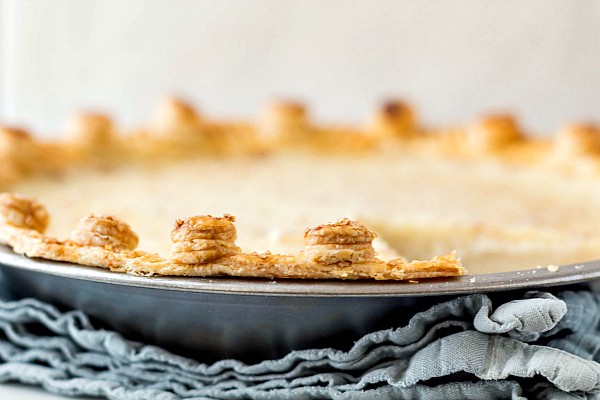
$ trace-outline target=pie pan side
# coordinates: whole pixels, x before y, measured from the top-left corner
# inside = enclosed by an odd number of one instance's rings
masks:
[[[207,361],[231,357],[251,361],[282,356],[292,350],[319,347],[347,348],[354,340],[373,330],[402,326],[408,316],[439,301],[442,296],[499,291],[531,289],[588,282],[600,277],[600,261],[563,267],[554,272],[544,268],[540,269],[424,281],[417,284],[397,282],[279,281],[224,278],[143,277],[112,273],[102,269],[28,258],[15,254],[5,246],[0,246],[0,270],[10,290],[18,297],[33,297],[62,306],[79,309],[128,337],[163,346],[180,354]]]

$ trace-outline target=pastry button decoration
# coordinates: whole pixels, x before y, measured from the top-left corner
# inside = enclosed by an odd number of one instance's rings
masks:
[[[212,217],[211,215],[190,217],[183,220],[177,220],[174,228],[171,233],[171,237],[173,244],[171,248],[171,258],[176,261],[186,264],[201,264],[211,262],[226,257],[235,255],[241,252],[240,248],[234,243],[237,236],[236,229],[234,224],[235,218],[227,214],[222,217]]]
[[[71,240],[79,245],[88,246],[96,246],[110,248],[116,250],[133,250],[137,247],[139,239],[137,235],[133,232],[128,224],[117,219],[111,216],[101,216],[91,215],[81,219],[78,224],[77,228],[71,233]]]
[[[357,222],[348,219],[344,219],[336,223],[321,225],[314,228],[307,229],[304,236],[306,245],[304,253],[307,260],[314,262],[325,264],[350,263],[362,263],[375,260],[375,252],[372,245],[372,241],[377,236],[365,226]]]

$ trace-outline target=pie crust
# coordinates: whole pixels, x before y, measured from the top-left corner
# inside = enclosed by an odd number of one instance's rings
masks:
[[[189,104],[177,99],[170,99],[159,108],[150,127],[132,132],[118,132],[110,118],[99,114],[79,114],[70,123],[67,130],[67,139],[59,142],[40,142],[21,129],[0,127],[0,187],[9,189],[0,196],[0,243],[9,245],[16,252],[28,256],[105,268],[114,271],[145,275],[216,276],[220,275],[271,278],[413,280],[424,278],[457,276],[466,273],[456,252],[449,251],[425,261],[409,261],[397,256],[387,260],[379,259],[373,245],[376,234],[361,223],[345,218],[338,221],[307,228],[304,234],[304,250],[291,254],[278,254],[267,251],[244,251],[237,243],[236,223],[234,216],[181,216],[172,229],[170,253],[166,255],[152,249],[137,250],[139,237],[126,222],[112,216],[90,214],[81,219],[67,240],[45,234],[50,215],[37,200],[15,194],[10,189],[31,177],[50,176],[79,168],[100,170],[147,163],[172,163],[184,159],[219,157],[222,161],[246,156],[261,157],[272,154],[289,155],[302,154],[304,159],[321,158],[376,156],[380,153],[393,154],[402,157],[413,154],[431,162],[442,160],[465,160],[473,166],[494,164],[519,172],[539,171],[546,176],[564,176],[597,182],[600,169],[600,132],[595,126],[580,124],[567,126],[553,138],[543,139],[526,135],[510,115],[487,116],[466,127],[447,128],[430,128],[419,125],[411,107],[399,101],[389,102],[380,109],[367,127],[360,129],[317,125],[310,121],[303,105],[291,102],[277,102],[270,105],[257,123],[221,122],[204,119]],[[598,243],[596,236],[592,235],[573,251],[583,257],[590,256]],[[494,227],[483,225],[468,233],[476,235],[482,232],[500,237],[507,232],[494,233]],[[430,221],[430,231],[443,231],[443,221]],[[447,235],[462,234],[456,229],[450,229]]]

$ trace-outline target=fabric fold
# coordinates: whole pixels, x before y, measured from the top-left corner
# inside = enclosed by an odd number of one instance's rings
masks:
[[[17,381],[41,386],[49,391],[63,395],[96,396],[112,399],[299,399],[454,399],[507,398],[516,399],[541,398],[576,399],[600,398],[600,364],[596,363],[600,349],[600,297],[587,291],[558,293],[530,292],[522,296],[512,295],[496,305],[484,293],[460,297],[443,302],[413,316],[407,325],[367,334],[348,349],[314,349],[295,351],[282,358],[248,365],[236,360],[223,360],[210,365],[172,354],[158,347],[132,342],[117,333],[95,328],[83,313],[77,311],[63,312],[38,300],[0,301],[0,382]]]

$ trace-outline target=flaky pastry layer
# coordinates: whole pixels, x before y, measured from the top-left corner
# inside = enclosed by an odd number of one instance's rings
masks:
[[[39,214],[43,207],[35,201],[4,192],[0,197],[0,203],[4,204],[29,202],[28,207],[22,207],[16,219],[11,208],[12,219],[0,218],[0,244],[8,244],[17,253],[28,256],[110,269],[112,271],[148,276],[155,275],[180,276],[218,276],[222,275],[242,277],[311,279],[345,279],[406,280],[463,275],[465,271],[455,254],[436,257],[428,261],[416,261],[408,262],[400,258],[385,262],[375,257],[371,242],[375,235],[358,222],[346,220],[306,230],[307,251],[296,255],[242,253],[234,243],[236,235],[233,217],[227,215],[223,217],[199,216],[176,221],[171,235],[173,243],[170,258],[163,258],[157,254],[134,250],[137,244],[137,235],[123,222],[109,216],[90,216],[83,218],[75,230],[70,240],[61,240],[43,235],[43,230],[34,229],[26,222],[32,218],[24,218],[34,210]]]
[[[320,126],[312,122],[305,107],[295,102],[278,102],[269,105],[257,122],[224,122],[207,119],[182,100],[172,99],[161,105],[148,127],[130,132],[120,132],[108,117],[95,113],[78,114],[67,126],[68,140],[60,142],[40,142],[20,128],[0,127],[0,188],[38,172],[50,173],[80,166],[110,168],[122,163],[151,162],[188,157],[216,156],[233,157],[239,153],[257,155],[290,151],[355,154],[393,148],[401,158],[404,152],[419,152],[435,158],[471,158],[523,165],[527,168],[554,168],[571,173],[598,174],[600,170],[600,129],[590,124],[575,124],[567,126],[552,139],[536,139],[526,135],[515,119],[508,115],[490,115],[466,126],[439,129],[420,125],[412,108],[401,101],[391,101],[379,109],[364,128]],[[127,224],[113,217],[92,215],[83,219],[73,232],[69,240],[63,241],[43,235],[48,213],[36,202],[6,194],[0,200],[0,241],[13,247],[16,252],[30,256],[107,268],[117,271],[140,274],[204,276],[223,275],[282,278],[403,279],[461,275],[465,272],[455,254],[436,257],[429,261],[379,260],[372,246],[373,233],[359,223],[347,220],[306,229],[304,252],[294,255],[243,253],[235,243],[236,235],[234,221],[229,217],[197,216],[178,221],[171,237],[173,242],[169,258],[135,250],[139,239]]]
[[[433,157],[452,157],[494,160],[509,163],[525,164],[530,167],[557,168],[561,171],[580,173],[600,173],[600,129],[591,123],[575,123],[564,126],[553,138],[541,139],[527,135],[514,117],[504,114],[487,115],[470,124],[452,127],[430,127],[419,124],[412,108],[399,100],[390,101],[377,110],[370,122],[361,128],[318,125],[311,121],[307,110],[302,104],[282,101],[269,104],[258,120],[253,122],[223,122],[204,118],[190,105],[178,99],[169,99],[159,106],[151,122],[145,128],[120,132],[108,116],[96,113],[79,113],[69,122],[66,129],[66,140],[55,142],[40,142],[22,128],[0,126],[0,187],[36,172],[50,172],[83,165],[111,166],[115,164],[184,157],[200,157],[204,155],[261,154],[291,150],[330,153],[377,152],[384,148],[396,148],[400,157],[403,152],[428,152]]]

